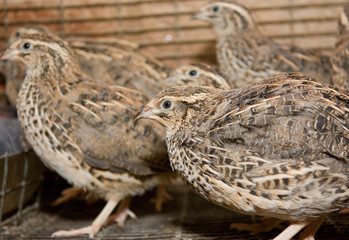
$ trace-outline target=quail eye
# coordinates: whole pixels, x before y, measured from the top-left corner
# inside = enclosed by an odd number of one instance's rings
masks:
[[[27,50],[31,48],[31,44],[29,42],[25,42],[23,45],[23,49],[26,49]]]
[[[197,71],[195,70],[190,70],[189,73],[190,76],[196,76],[197,75]]]
[[[212,6],[212,12],[217,13],[219,11],[219,7],[218,6],[214,6],[213,8]]]
[[[15,36],[18,38],[19,38],[21,34],[19,33],[21,32],[16,32]]]
[[[168,110],[172,109],[173,105],[173,102],[170,100],[164,100],[161,104],[161,108],[164,110]]]

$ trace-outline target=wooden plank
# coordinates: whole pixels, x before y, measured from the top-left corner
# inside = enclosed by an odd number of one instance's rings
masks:
[[[291,7],[296,8],[306,8],[310,7],[311,8],[315,6],[321,6],[326,7],[331,6],[342,5],[348,3],[348,1],[346,0],[294,0],[290,1],[286,0],[266,0],[262,1],[248,0],[238,0],[238,3],[239,2],[247,7],[253,11],[255,11],[267,9],[286,9]]]
[[[57,10],[42,10],[34,12],[29,10],[24,10],[26,11],[9,11],[7,14],[6,19],[8,23],[20,21],[29,22],[38,22],[48,20],[60,20],[61,16],[59,11]]]
[[[209,43],[184,44],[176,45],[176,44],[161,46],[150,46],[142,49],[146,52],[150,54],[154,54],[157,53],[159,58],[163,59],[164,58],[171,58],[171,56],[178,57],[183,55],[184,56],[188,56],[207,55],[211,55],[215,54],[215,48],[214,44],[209,42]]]
[[[3,5],[4,1],[1,1],[0,10],[4,9],[18,9],[29,10],[28,7],[30,7],[30,9],[36,8],[39,9],[46,9],[59,8],[61,1],[62,0],[48,0],[50,1],[44,0],[9,0],[11,1],[6,1],[6,5],[5,6]]]
[[[113,18],[118,15],[117,8],[108,6],[109,7],[105,7],[85,8],[84,7],[80,8],[66,9],[64,11],[64,19],[67,20],[80,19],[80,20],[84,19],[89,20],[87,19],[102,18],[100,19],[109,18]]]
[[[288,38],[291,35],[314,35],[318,34],[320,35],[325,33],[326,34],[330,33],[331,34],[335,35],[337,30],[337,22],[330,21],[332,22],[325,22],[317,23],[319,22],[303,23],[296,23],[291,25],[289,24],[282,24],[264,25],[259,28],[263,33],[268,33],[267,36],[271,36],[275,38],[280,37],[287,35]]]

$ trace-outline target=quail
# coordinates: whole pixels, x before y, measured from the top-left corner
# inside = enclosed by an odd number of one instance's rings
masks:
[[[23,38],[16,41],[2,54],[1,59],[23,62],[28,70],[17,99],[17,111],[20,124],[24,131],[27,140],[45,165],[54,170],[74,186],[85,189],[105,199],[107,203],[103,210],[90,226],[70,231],[58,231],[52,235],[57,236],[68,236],[86,234],[92,237],[98,232],[119,201],[130,196],[142,194],[147,190],[163,183],[172,174],[170,170],[167,151],[162,128],[151,122],[147,122],[135,124],[132,118],[149,99],[139,91],[116,85],[100,84],[96,83],[81,71],[73,50],[68,46],[66,42],[57,37],[43,33],[27,35]]]
[[[348,70],[349,66],[349,12],[349,6],[346,6],[341,13],[338,22],[338,28],[336,46],[334,51],[331,57],[333,85],[343,88],[348,89],[349,85],[349,74]]]
[[[284,73],[249,87],[232,90],[222,90],[214,88],[189,86],[170,88],[161,92],[152,99],[137,116],[136,119],[150,119],[161,124],[165,128],[167,137],[166,141],[172,167],[199,195],[212,202],[226,208],[240,213],[270,217],[291,222],[290,226],[274,239],[279,240],[291,239],[297,232],[306,227],[300,238],[313,236],[326,215],[334,211],[348,207],[349,203],[349,100],[348,91],[320,83],[317,79],[305,76],[299,73]]]
[[[167,79],[165,83],[167,87],[174,86],[186,86],[190,85],[199,86],[207,86],[224,89],[230,89],[235,87],[229,86],[227,81],[227,77],[216,68],[206,64],[202,63],[194,63],[196,64],[191,64],[180,67],[171,73]]]
[[[168,69],[161,63],[155,59],[139,52],[139,46],[135,43],[116,38],[81,38],[71,37],[66,40],[73,50],[76,56],[81,69],[85,73],[89,75],[94,82],[116,84],[138,90],[151,97],[163,89],[165,82],[162,80],[167,77]],[[6,94],[11,105],[15,106],[17,97],[22,83],[25,76],[26,68],[21,62],[13,61],[1,61],[0,68],[7,78],[6,85]],[[49,29],[41,25],[29,26],[21,27],[12,32],[9,38],[8,44],[25,37],[26,35],[36,33],[44,33],[53,35]],[[84,197],[89,201],[95,199],[92,193],[88,193],[82,189],[73,187],[63,191],[62,196],[55,200],[51,205],[56,206],[68,201],[73,198],[79,198]],[[156,209],[160,211],[163,200],[170,198],[161,186],[157,192],[155,203]],[[123,225],[124,219],[121,219],[118,224]]]
[[[260,81],[265,78],[273,76],[281,72],[301,72],[311,76],[318,77],[326,83],[331,83],[331,69],[330,56],[326,55],[314,50],[306,50],[295,46],[280,44],[268,38],[260,33],[250,12],[243,6],[233,1],[213,1],[201,7],[199,11],[193,17],[210,23],[213,27],[217,35],[216,50],[217,59],[220,70],[228,76],[233,85],[238,88],[246,86]]]

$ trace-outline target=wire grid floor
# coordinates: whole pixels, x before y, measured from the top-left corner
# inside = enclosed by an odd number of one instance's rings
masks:
[[[150,192],[140,197],[135,197],[131,203],[131,208],[138,217],[137,219],[127,219],[124,227],[120,227],[114,224],[104,228],[96,235],[95,239],[214,239],[257,240],[271,239],[277,235],[281,230],[276,229],[271,232],[258,234],[254,236],[245,231],[237,232],[239,231],[229,229],[229,225],[234,222],[247,223],[257,223],[261,218],[238,214],[222,208],[210,203],[198,196],[190,189],[184,185],[177,185],[169,187],[169,193],[172,195],[173,199],[164,203],[162,212],[155,212],[153,204],[150,203],[150,199],[154,196],[154,192]],[[43,189],[42,206],[42,210],[28,214],[22,219],[22,223],[18,226],[8,226],[2,229],[1,239],[51,239],[50,235],[55,231],[82,227],[90,224],[104,206],[104,202],[100,202],[88,205],[83,201],[72,201],[57,208],[49,207],[49,204],[55,196],[51,194],[53,188],[49,186],[50,189]],[[349,215],[344,216],[334,213],[327,218],[316,235],[316,239],[322,240],[331,240],[342,239],[349,236]],[[87,235],[78,237],[62,238],[65,239],[88,239]]]

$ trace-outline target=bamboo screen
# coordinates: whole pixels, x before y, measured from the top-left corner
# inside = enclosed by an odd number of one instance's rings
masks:
[[[9,34],[12,30],[25,24],[43,24],[64,37],[72,36],[105,37],[120,37],[140,44],[142,51],[156,57],[173,68],[190,62],[205,61],[211,63],[215,61],[214,50],[215,35],[210,26],[203,22],[191,19],[191,15],[208,0],[87,0],[0,0],[0,16],[2,20],[0,26],[0,49],[4,48]],[[338,14],[342,6],[349,2],[349,0],[246,0],[241,2],[250,9],[262,32],[266,35],[280,42],[285,42],[299,45],[308,48],[332,49],[334,45]]]

